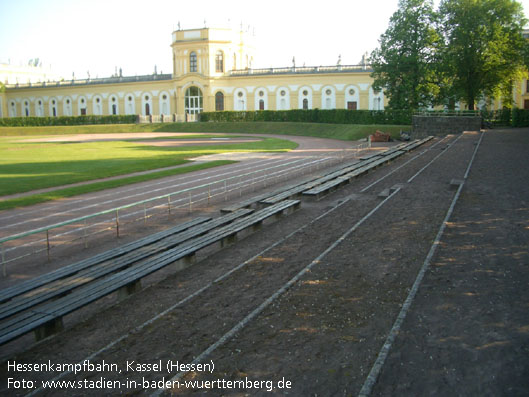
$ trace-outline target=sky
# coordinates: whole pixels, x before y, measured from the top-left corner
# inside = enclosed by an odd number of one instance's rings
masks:
[[[239,30],[241,24],[255,32],[256,57],[253,67],[276,67],[291,66],[293,56],[299,66],[335,65],[340,54],[342,65],[359,64],[363,54],[376,48],[381,34],[387,29],[389,18],[397,10],[398,0],[259,0],[80,0],[0,0],[0,63],[25,64],[31,59],[39,58],[44,66],[69,79],[74,72],[76,78],[96,77],[108,77],[121,68],[125,76],[152,74],[156,65],[158,72],[171,73],[171,33],[180,25],[182,29],[231,26]],[[524,10],[529,10],[529,0],[521,0]]]

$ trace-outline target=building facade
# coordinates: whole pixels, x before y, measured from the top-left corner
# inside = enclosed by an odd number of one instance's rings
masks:
[[[107,78],[66,80],[54,82],[8,84],[4,93],[0,94],[0,117],[103,115],[137,114],[157,119],[182,121],[196,118],[196,114],[204,111],[227,110],[276,110],[321,108],[368,109],[383,110],[385,101],[383,92],[375,92],[372,88],[371,70],[367,65],[304,67],[293,66],[281,68],[252,69],[254,56],[253,37],[249,31],[236,32],[230,29],[203,28],[188,30],[176,30],[172,35],[173,70],[171,74],[155,74],[143,76],[115,76]]]
[[[383,110],[386,102],[383,91],[373,91],[370,65],[340,65],[312,67],[299,67],[293,63],[290,67],[258,69],[252,67],[255,53],[252,34],[248,31],[235,31],[228,29],[203,28],[175,31],[172,35],[172,49],[173,69],[171,74],[156,74],[141,76],[115,76],[107,78],[65,80],[54,82],[7,84],[4,93],[0,93],[0,117],[103,115],[137,114],[152,121],[182,121],[195,119],[196,115],[204,111],[286,110],[291,109],[356,109]],[[515,94],[516,105],[521,108],[529,105],[529,85],[525,79]]]

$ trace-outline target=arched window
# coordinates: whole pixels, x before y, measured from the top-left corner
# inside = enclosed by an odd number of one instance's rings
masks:
[[[329,87],[325,87],[322,91],[322,108],[325,109],[335,109],[336,107],[336,101],[335,92],[334,88]]]
[[[93,114],[96,115],[102,115],[103,113],[102,108],[103,110],[103,104],[102,97],[98,95],[94,97],[93,102]]]
[[[195,114],[203,112],[203,99],[201,90],[197,87],[193,86],[187,89],[185,95],[185,112],[189,114]]]
[[[127,94],[125,98],[125,110],[126,114],[135,114],[135,102],[134,98],[132,94]]]
[[[58,116],[57,111],[57,102],[55,99],[51,99],[49,103],[50,116],[55,117],[57,117]]]
[[[63,112],[64,116],[72,116],[72,100],[68,97],[66,97],[63,101]]]
[[[224,67],[223,52],[220,50],[216,52],[215,58],[216,72],[219,73],[223,73],[224,71]]]
[[[190,72],[197,72],[197,56],[195,52],[191,52],[190,57]]]
[[[44,115],[44,107],[42,98],[37,100],[36,111],[36,115],[39,117],[43,117]]]
[[[247,106],[246,93],[243,89],[237,89],[234,94],[234,110],[239,111],[245,111],[247,110]]]
[[[142,96],[142,103],[141,107],[144,116],[149,116],[152,114],[153,106],[152,101],[152,97],[149,93],[144,93]]]
[[[28,117],[30,115],[30,111],[29,102],[26,100],[24,103],[24,112],[26,117]]]
[[[276,97],[276,109],[279,110],[286,110],[290,109],[290,102],[289,93],[286,87],[281,87],[277,90]]]
[[[78,110],[79,115],[86,115],[87,113],[87,103],[84,97],[79,97],[78,102]]]
[[[114,115],[118,115],[119,113],[119,103],[116,95],[112,95],[109,97],[108,104],[109,114]]]
[[[162,115],[166,115],[170,114],[170,100],[169,93],[165,91],[163,91],[159,96],[159,104],[160,112]]]
[[[215,110],[218,111],[224,111],[224,94],[220,91],[215,94]]]
[[[16,117],[17,115],[16,109],[16,105],[14,101],[11,101],[10,104],[8,111],[9,111],[9,116],[12,117]]]
[[[267,90],[264,88],[258,88],[256,92],[254,104],[254,108],[257,110],[267,110],[268,108],[268,99]]]

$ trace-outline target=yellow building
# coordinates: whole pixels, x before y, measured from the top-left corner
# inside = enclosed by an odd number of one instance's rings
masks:
[[[255,54],[252,34],[248,31],[235,31],[228,29],[203,28],[187,30],[176,30],[172,35],[173,70],[171,74],[156,74],[140,76],[121,76],[121,71],[118,75],[106,78],[66,80],[50,82],[7,84],[5,92],[0,94],[0,117],[57,116],[132,114],[140,115],[140,121],[177,121],[194,120],[197,114],[204,111],[241,110],[335,109],[355,109],[383,110],[386,103],[383,92],[375,92],[372,88],[371,70],[369,65],[338,65],[314,67],[296,66],[294,60],[290,67],[256,69],[252,67]],[[516,107],[529,108],[529,87],[527,80],[517,83],[513,93]],[[495,107],[502,105],[497,100]]]
[[[383,92],[373,92],[371,70],[366,64],[352,66],[340,65],[313,67],[298,67],[293,63],[290,67],[259,69],[252,68],[254,57],[253,36],[249,31],[236,32],[230,29],[203,28],[188,30],[176,30],[172,35],[173,74],[156,74],[141,76],[117,76],[103,78],[22,84],[8,84],[4,93],[0,95],[0,117],[55,116],[137,114],[153,121],[181,121],[193,119],[202,111],[228,110],[278,110],[311,108],[330,109],[337,108],[383,110],[385,102]]]

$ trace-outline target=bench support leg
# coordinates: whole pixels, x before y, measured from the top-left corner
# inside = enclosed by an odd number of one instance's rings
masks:
[[[64,328],[62,317],[57,318],[52,320],[35,329],[34,333],[36,341],[39,341],[49,336],[59,332],[63,330]]]
[[[142,288],[141,280],[137,280],[127,285],[126,285],[118,290],[118,300],[122,300],[135,293],[141,290]]]
[[[252,227],[252,231],[257,231],[261,229],[262,229],[262,223],[263,225],[262,221],[255,223]]]
[[[237,234],[233,234],[233,235],[223,238],[220,243],[221,248],[228,246],[236,242],[237,240]]]
[[[195,263],[195,254],[192,254],[187,256],[180,259],[174,263],[174,266],[176,271],[180,271],[190,266]]]

